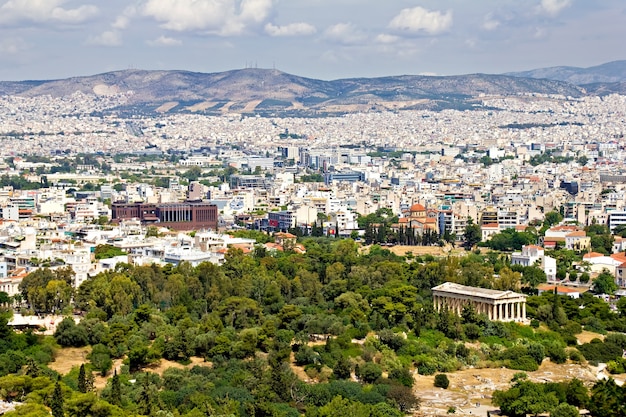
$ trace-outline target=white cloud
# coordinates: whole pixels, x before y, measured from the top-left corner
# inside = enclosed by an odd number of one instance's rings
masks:
[[[341,23],[328,27],[324,33],[324,37],[329,40],[334,41],[345,44],[355,44],[363,42],[366,38],[366,37],[362,32],[358,30],[354,24],[350,23]]]
[[[50,22],[70,24],[82,23],[98,14],[99,9],[93,5],[85,5],[75,8],[66,8],[60,7],[67,1],[63,0],[9,0],[0,7],[0,24],[7,24],[28,21],[38,23]]]
[[[179,40],[171,37],[163,36],[163,35],[154,40],[148,41],[147,43],[152,46],[174,46],[181,45],[182,41]]]
[[[401,10],[399,14],[393,18],[389,25],[390,28],[400,31],[404,31],[414,33],[424,32],[431,35],[435,35],[447,31],[452,25],[452,12],[448,10],[445,14],[439,11],[431,11],[418,6],[413,8],[408,8]]]
[[[118,16],[117,16],[115,20],[111,25],[113,28],[123,30],[121,29],[126,29],[129,25],[132,18],[136,16],[138,10],[133,6],[129,6]]]
[[[240,7],[239,19],[246,22],[253,22],[260,23],[266,20],[271,10],[273,5],[271,0],[242,0]]]
[[[493,17],[493,14],[490,13],[485,16],[482,27],[483,29],[488,31],[492,31],[496,29],[501,25],[500,21]]]
[[[90,37],[87,41],[87,43],[92,45],[107,46],[118,46],[122,44],[122,40],[121,35],[118,31],[112,30],[110,31],[106,31],[96,36]]]
[[[148,0],[143,9],[143,14],[153,18],[159,22],[163,28],[175,31],[201,31],[226,36],[243,34],[251,28],[260,25],[267,20],[272,10],[274,0]]]
[[[268,22],[265,26],[265,32],[271,36],[279,37],[284,36],[303,36],[315,34],[317,30],[314,26],[304,22],[300,22],[298,23],[293,23],[285,25],[278,26]]]
[[[564,9],[571,5],[571,0],[541,0],[539,7],[540,13],[544,13],[549,15],[554,16],[561,12]]]
[[[395,43],[401,39],[397,36],[394,35],[383,33],[376,36],[375,40],[377,43],[386,44],[390,44]]]

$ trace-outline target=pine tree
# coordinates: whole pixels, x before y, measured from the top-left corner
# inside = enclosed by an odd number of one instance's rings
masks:
[[[112,378],[111,385],[111,401],[110,401],[112,404],[120,406],[122,401],[121,394],[121,386],[117,372],[117,370],[114,370],[114,374]]]
[[[50,406],[53,417],[64,417],[64,403],[63,396],[59,380],[55,384],[54,390],[50,402]]]
[[[78,386],[78,391],[82,393],[86,393],[87,391],[87,384],[84,364],[81,364],[79,371],[77,384]]]
[[[137,403],[138,408],[141,413],[145,415],[150,415],[152,411],[152,400],[150,383],[148,374],[144,374],[144,376],[138,396]]]

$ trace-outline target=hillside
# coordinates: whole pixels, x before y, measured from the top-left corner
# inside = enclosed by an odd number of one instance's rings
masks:
[[[607,63],[596,66],[585,68],[567,66],[563,66],[535,69],[527,71],[509,73],[505,75],[527,78],[546,79],[566,82],[577,85],[582,85],[602,83],[616,83],[626,81],[626,60],[620,60]]]
[[[167,111],[171,112],[192,111],[210,114],[229,112],[268,114],[278,113],[287,114],[316,115],[330,113],[345,113],[364,110],[470,108],[476,105],[475,98],[481,95],[500,96],[520,94],[556,94],[577,97],[586,94],[583,88],[565,82],[498,75],[476,74],[440,77],[407,75],[373,78],[360,78],[325,81],[302,77],[270,69],[242,69],[216,73],[200,73],[184,71],[157,71],[131,70],[117,71],[90,76],[44,81],[0,82],[0,94],[33,97],[48,95],[55,97],[67,96],[77,92],[104,96],[130,92],[127,104],[118,110],[141,112]]]

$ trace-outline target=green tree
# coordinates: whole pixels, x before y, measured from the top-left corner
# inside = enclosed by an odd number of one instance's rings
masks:
[[[64,417],[65,413],[64,412],[64,401],[60,383],[58,379],[54,386],[54,388],[50,402],[50,406],[53,417]]]
[[[481,229],[479,225],[475,224],[471,218],[469,218],[466,226],[464,232],[465,246],[467,250],[469,250],[482,240],[482,233]]]
[[[403,385],[392,385],[387,393],[387,398],[403,413],[407,413],[418,409],[420,404],[420,399],[416,396],[411,388]]]
[[[547,282],[547,277],[544,271],[540,268],[533,266],[529,266],[527,267],[523,267],[522,272],[522,282],[526,285],[532,288],[536,288],[539,284]]]
[[[333,375],[338,379],[349,379],[351,374],[351,365],[349,360],[342,356],[337,360],[335,367],[333,369]]]
[[[592,392],[588,408],[593,416],[601,416],[624,417],[626,416],[626,405],[624,388],[617,385],[615,381],[611,377],[607,380],[600,380],[595,383],[591,391]]]
[[[202,170],[200,167],[196,166],[192,166],[180,176],[187,179],[190,181],[197,181],[200,177],[202,174]]]
[[[381,367],[377,364],[372,362],[368,362],[359,367],[359,372],[357,376],[365,383],[373,383],[377,381],[382,375],[382,371]]]
[[[78,391],[82,393],[86,393],[87,391],[87,380],[85,370],[85,365],[81,364],[79,371],[77,382]]]
[[[545,214],[544,221],[544,226],[550,227],[554,225],[559,224],[563,219],[563,215],[557,211],[553,210]]]
[[[81,347],[88,344],[88,336],[84,327],[78,326],[75,323],[74,319],[70,317],[66,317],[58,325],[54,334],[56,340],[61,346],[70,347]]]
[[[496,390],[493,395],[493,403],[498,406],[505,415],[512,417],[523,417],[528,414],[535,415],[541,413],[552,411],[558,404],[558,399],[555,393],[547,391],[545,385],[531,382],[526,380],[520,380],[515,383],[513,387],[505,391]]]
[[[121,406],[122,402],[121,384],[117,370],[114,370],[114,374],[111,380],[110,402],[115,405]]]
[[[589,401],[589,392],[587,388],[580,379],[575,378],[570,380],[567,386],[566,393],[566,399],[568,404],[578,407],[582,408],[586,408]]]
[[[593,282],[592,290],[597,294],[614,294],[618,287],[612,274],[605,270],[603,270]]]
[[[89,358],[94,368],[99,371],[102,376],[106,376],[107,372],[111,369],[113,362],[112,362],[110,349],[106,346],[102,344],[95,344],[92,348]]]

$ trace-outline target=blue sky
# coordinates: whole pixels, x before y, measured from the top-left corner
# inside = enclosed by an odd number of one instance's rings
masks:
[[[310,0],[0,0],[0,80],[49,79],[92,74],[128,68],[153,69],[179,69],[203,72],[216,72],[245,67],[274,68],[293,74],[322,79],[410,74],[435,74],[498,73],[561,65],[590,66],[626,58],[623,43],[626,38],[626,1],[616,0]]]

